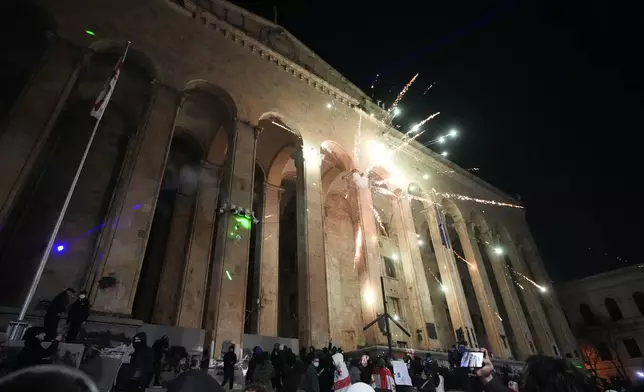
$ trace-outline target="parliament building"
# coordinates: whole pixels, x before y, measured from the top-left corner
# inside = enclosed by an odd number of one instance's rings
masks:
[[[442,350],[464,339],[473,347],[487,347],[498,358],[524,359],[534,353],[570,357],[577,347],[529,230],[521,203],[391,127],[391,115],[283,28],[224,0],[45,0],[40,2],[43,36],[40,45],[14,50],[32,59],[28,76],[16,89],[15,100],[0,113],[0,266],[0,301],[2,306],[19,308],[26,295],[96,120],[88,114],[127,44],[131,42],[118,82],[103,117],[30,308],[68,287],[87,290],[93,312],[162,325],[202,329],[220,346],[225,341],[241,342],[244,334],[297,338],[302,346],[325,345],[330,338],[346,351],[387,343],[378,326],[362,330],[383,311],[385,297],[390,315],[411,335],[392,325],[393,344],[404,348]]]

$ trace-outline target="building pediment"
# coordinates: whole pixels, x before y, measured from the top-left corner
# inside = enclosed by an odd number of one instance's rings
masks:
[[[346,94],[362,102],[371,100],[367,95],[343,76],[336,70],[318,56],[314,52],[281,26],[263,18],[243,8],[224,0],[195,0],[194,5],[198,10],[207,11],[251,37],[260,42],[268,48],[276,52],[305,69],[309,72],[323,79]],[[190,8],[192,2],[188,0],[182,3]]]

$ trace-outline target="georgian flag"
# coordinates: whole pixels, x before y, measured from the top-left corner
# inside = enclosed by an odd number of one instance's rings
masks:
[[[101,119],[113,92],[119,77],[130,43],[128,42],[124,53],[115,66],[112,72],[110,77],[104,86],[93,105],[90,115],[97,119]]]

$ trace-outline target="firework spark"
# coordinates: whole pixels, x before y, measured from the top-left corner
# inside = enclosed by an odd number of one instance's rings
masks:
[[[363,237],[362,228],[359,228],[356,236],[355,245],[354,266],[354,272],[355,270],[357,265],[362,256],[362,251]]]
[[[379,213],[378,212],[375,208],[376,207],[372,206],[372,211],[376,220],[380,226],[384,233],[386,231],[385,227]]]
[[[425,95],[435,84],[435,82],[434,82],[424,91],[423,95]]]
[[[354,149],[353,153],[354,157],[354,164],[357,165],[359,164],[360,147],[362,128],[362,114],[360,110],[359,112],[359,118],[358,127],[354,143]]]
[[[469,197],[464,195],[451,193],[438,192],[434,190],[435,194],[446,198],[459,200],[464,201],[470,201],[479,203],[484,204],[504,207],[508,207],[520,209],[524,208],[523,206],[507,203],[491,200],[482,199]]]
[[[407,92],[409,88],[415,81],[419,74],[416,74],[404,87],[400,93],[398,95],[396,99],[389,110],[389,112],[392,112],[393,110],[404,96]]]

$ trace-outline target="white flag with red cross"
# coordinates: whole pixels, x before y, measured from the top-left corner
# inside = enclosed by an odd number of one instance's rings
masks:
[[[100,120],[108,104],[113,92],[119,77],[130,43],[128,42],[124,53],[119,60],[115,66],[109,78],[95,101],[90,114],[93,117]]]

